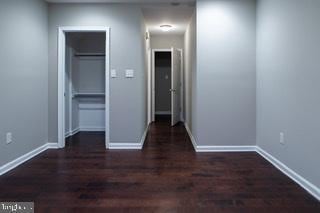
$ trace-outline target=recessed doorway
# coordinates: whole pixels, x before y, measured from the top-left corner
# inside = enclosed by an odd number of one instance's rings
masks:
[[[151,86],[152,90],[151,109],[151,115],[152,121],[157,121],[157,117],[162,119],[165,117],[170,119],[171,126],[175,125],[182,120],[183,108],[183,100],[182,96],[183,92],[182,51],[175,48],[169,49],[152,49],[152,59]]]

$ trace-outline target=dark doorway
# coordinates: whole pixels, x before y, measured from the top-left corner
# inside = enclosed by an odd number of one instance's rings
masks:
[[[171,85],[171,52],[156,52],[155,55],[155,113],[155,117],[156,121],[166,119],[170,121],[171,111],[171,91],[170,93]]]

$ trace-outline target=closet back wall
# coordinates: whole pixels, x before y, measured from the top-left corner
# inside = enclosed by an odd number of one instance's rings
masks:
[[[49,4],[49,104],[49,141],[54,142],[58,142],[58,125],[57,88],[58,84],[57,75],[57,30],[59,26],[107,26],[111,28],[110,38],[111,50],[111,69],[117,69],[118,78],[110,79],[110,142],[115,143],[119,142],[134,143],[139,142],[146,127],[146,100],[145,96],[146,86],[146,76],[144,70],[144,56],[142,27],[143,17],[139,5],[113,4]],[[124,78],[125,69],[131,69],[135,70],[135,74],[134,78]]]
[[[67,33],[66,70],[66,74],[65,78],[66,82],[65,99],[65,135],[68,136],[72,135],[80,131],[105,131],[105,99],[104,95],[94,96],[84,96],[80,93],[105,93],[105,56],[93,56],[81,55],[84,54],[105,54],[105,33]]]

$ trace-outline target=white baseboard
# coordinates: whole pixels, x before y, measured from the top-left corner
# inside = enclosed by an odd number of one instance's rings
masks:
[[[149,127],[151,125],[148,125],[145,130],[143,134],[139,143],[109,143],[109,149],[121,149],[134,150],[138,150],[142,149],[148,133]]]
[[[149,130],[150,124],[148,124],[142,136],[140,141],[141,147],[142,149],[144,144]]]
[[[197,151],[197,145],[194,137],[193,136],[191,131],[187,123],[184,123],[184,125],[186,129],[190,139],[193,145],[195,151]]]
[[[140,143],[109,143],[109,149],[117,149],[132,150],[138,150],[142,149],[142,144]]]
[[[20,165],[34,157],[39,154],[48,149],[54,149],[58,148],[58,144],[56,143],[47,143],[25,154],[10,162],[0,167],[0,176],[15,168]]]
[[[240,152],[255,151],[286,175],[298,184],[317,199],[320,201],[320,189],[300,175],[295,172],[283,163],[258,146],[198,146],[187,124],[186,123],[185,127],[190,137],[196,152]],[[58,149],[58,143],[47,143],[33,150],[10,162],[0,167],[0,176],[15,168],[20,165],[39,154],[48,149]],[[142,149],[144,143],[149,129],[149,124],[142,136],[140,143],[110,143],[109,146],[110,149],[116,149],[137,150]]]
[[[196,151],[199,152],[255,152],[256,150],[256,146],[252,145],[254,146],[196,146]]]
[[[71,131],[65,133],[65,138],[67,138],[71,136],[72,136],[72,135]]]
[[[251,152],[255,152],[256,150],[256,146],[207,146],[197,145],[196,141],[192,134],[190,129],[187,123],[185,123],[185,127],[192,143],[194,148],[196,152],[246,152],[250,151]]]
[[[256,152],[258,153],[282,172],[298,184],[312,195],[317,199],[320,201],[320,188],[319,188],[298,174],[288,167],[283,163],[261,148],[257,146],[256,148]]]
[[[171,115],[171,111],[156,111],[155,114],[158,115]]]
[[[72,136],[82,131],[89,132],[103,132],[105,131],[105,127],[79,127],[75,129],[66,133],[65,136],[65,138]]]
[[[80,133],[80,128],[79,127],[74,129],[73,130],[68,132],[65,134],[65,138],[69,137],[78,133],[79,131]]]
[[[59,149],[58,143],[56,142],[52,143],[54,142],[48,142],[50,143],[46,143],[47,149]]]
[[[95,131],[100,132],[104,132],[105,131],[105,127],[80,127],[79,129],[80,133],[82,131],[93,132],[97,132]]]
[[[198,146],[195,139],[192,134],[189,128],[188,124],[185,123],[185,127],[188,133],[192,143],[196,152],[248,152],[248,151],[252,152],[256,152],[261,155],[261,156],[267,160],[283,173],[286,175],[298,184],[318,200],[320,201],[320,189],[316,186],[295,172],[283,163],[265,151],[261,148],[257,146]]]

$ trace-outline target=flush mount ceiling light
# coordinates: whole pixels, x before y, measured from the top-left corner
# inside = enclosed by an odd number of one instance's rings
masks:
[[[172,29],[172,25],[164,24],[165,25],[160,25],[161,30],[165,32],[167,32]]]

